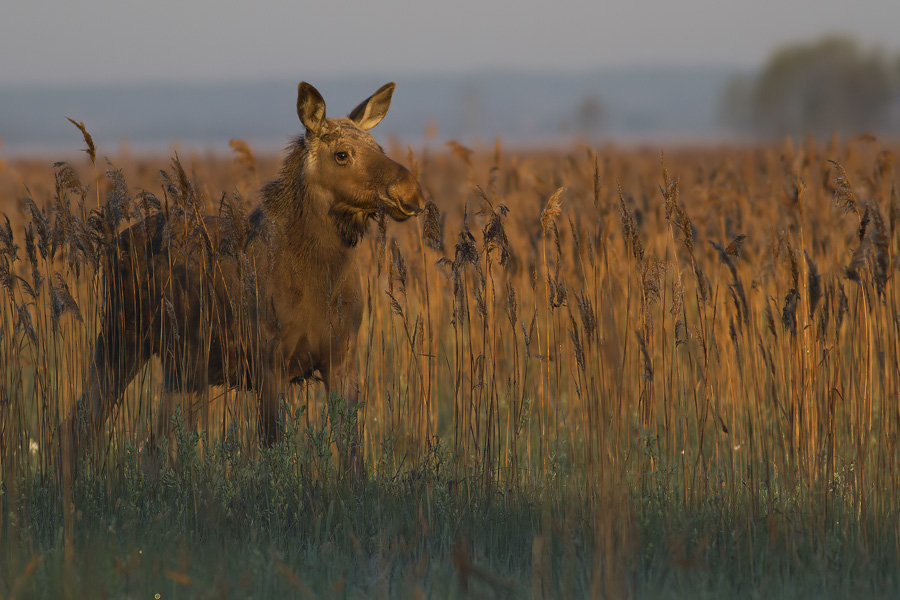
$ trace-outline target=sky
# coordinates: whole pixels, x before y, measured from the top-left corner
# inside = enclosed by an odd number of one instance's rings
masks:
[[[900,0],[552,0],[369,0],[363,1],[325,0],[7,0],[0,9],[0,84],[120,83],[139,82],[218,82],[337,76],[462,73],[498,69],[561,71],[597,70],[641,66],[760,66],[775,47],[835,32],[852,35],[867,47],[880,47],[894,54],[900,52]]]

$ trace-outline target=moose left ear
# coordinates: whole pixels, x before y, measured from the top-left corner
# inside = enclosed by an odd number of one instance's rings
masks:
[[[384,117],[387,113],[396,84],[391,82],[382,87],[371,96],[354,109],[347,117],[353,121],[363,130],[368,130],[376,126]]]

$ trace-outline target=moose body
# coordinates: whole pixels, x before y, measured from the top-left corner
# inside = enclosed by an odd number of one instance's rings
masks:
[[[423,198],[418,182],[407,169],[387,157],[368,132],[385,116],[395,84],[386,84],[343,119],[326,119],[324,99],[310,84],[299,84],[297,112],[307,132],[290,146],[278,177],[263,187],[261,205],[244,221],[223,217],[195,218],[188,214],[151,216],[121,233],[109,254],[102,322],[81,407],[70,414],[66,430],[76,447],[69,450],[74,460],[85,436],[97,439],[128,384],[153,355],[159,355],[163,368],[165,406],[159,410],[163,427],[175,395],[198,396],[212,384],[254,390],[259,404],[258,429],[262,443],[271,444],[278,438],[277,415],[279,402],[289,382],[319,373],[329,390],[356,404],[359,384],[352,365],[363,304],[356,245],[366,232],[368,221],[383,212],[399,222],[422,212]]]

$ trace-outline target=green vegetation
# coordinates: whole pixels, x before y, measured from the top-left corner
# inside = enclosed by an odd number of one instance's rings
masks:
[[[900,209],[892,150],[871,139],[830,147],[817,145],[673,151],[666,154],[614,148],[534,153],[474,152],[457,144],[448,152],[408,157],[432,205],[415,224],[373,226],[364,251],[363,286],[368,296],[359,349],[365,474],[341,469],[329,412],[346,410],[340,398],[325,398],[319,382],[298,385],[282,407],[284,442],[266,450],[258,447],[254,402],[247,393],[213,389],[206,435],[186,430],[174,414],[177,458],[167,460],[168,440],[150,440],[161,385],[158,364],[142,371],[74,485],[60,484],[56,429],[81,392],[99,316],[95,297],[103,272],[91,258],[103,245],[101,207],[114,203],[127,215],[142,215],[164,167],[161,211],[190,192],[214,214],[223,189],[230,203],[243,202],[275,166],[241,146],[238,162],[194,156],[170,165],[126,158],[103,174],[92,164],[58,165],[50,185],[45,168],[10,160],[0,184],[9,219],[0,225],[0,469],[0,597],[501,597],[895,597],[900,587],[900,331],[895,264]],[[18,203],[23,181],[33,201]]]

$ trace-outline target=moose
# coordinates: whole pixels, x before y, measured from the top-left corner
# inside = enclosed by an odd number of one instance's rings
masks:
[[[369,132],[387,113],[396,84],[387,83],[343,118],[327,118],[323,96],[311,85],[302,81],[298,87],[297,112],[306,132],[291,143],[277,177],[262,187],[260,205],[241,224],[225,216],[181,217],[156,212],[118,234],[108,254],[100,328],[83,394],[61,427],[62,451],[77,463],[87,442],[100,439],[106,421],[120,402],[127,385],[154,354],[159,356],[163,372],[163,394],[156,427],[164,430],[174,401],[194,407],[210,385],[252,390],[258,402],[257,428],[261,444],[270,445],[279,440],[278,409],[288,384],[319,374],[329,393],[338,393],[351,409],[358,403],[359,383],[353,360],[364,307],[357,245],[366,232],[369,221],[378,217],[403,221],[423,211],[423,195],[418,181],[408,169],[388,157]],[[358,434],[351,434],[343,452],[358,452]]]

